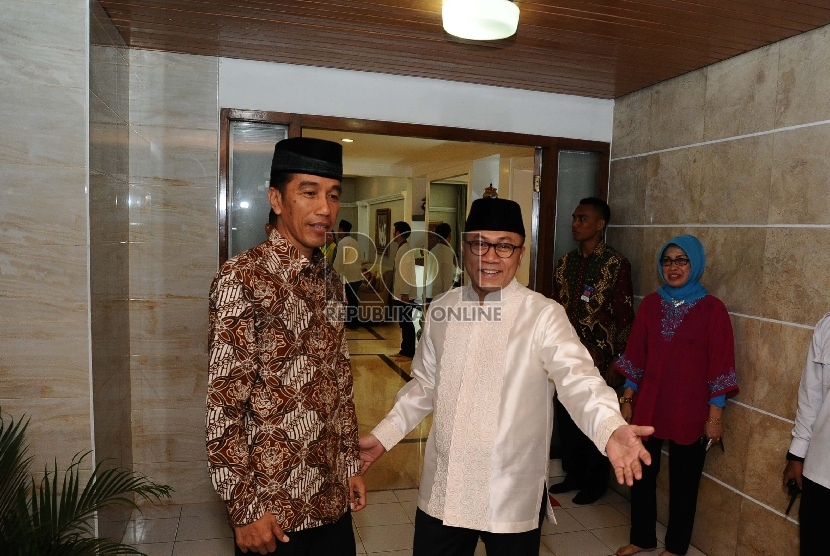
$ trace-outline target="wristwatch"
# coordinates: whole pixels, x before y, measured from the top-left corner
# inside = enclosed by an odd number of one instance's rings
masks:
[[[627,403],[633,403],[633,398],[629,397],[620,397],[619,400],[619,402],[621,405]]]

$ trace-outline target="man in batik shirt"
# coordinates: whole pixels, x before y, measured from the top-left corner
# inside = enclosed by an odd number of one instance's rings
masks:
[[[583,199],[573,213],[572,227],[573,239],[579,242],[578,248],[562,257],[557,263],[554,274],[553,299],[562,304],[583,345],[588,349],[596,366],[610,387],[622,385],[623,379],[611,366],[618,356],[624,352],[633,320],[631,269],[629,261],[603,241],[605,229],[610,219],[610,209],[605,201],[592,197]],[[580,489],[573,502],[577,504],[589,504],[600,498],[608,488],[609,462],[578,428],[565,408],[558,400],[554,401],[559,434],[563,452],[563,466],[568,475],[564,481],[551,487],[550,492],[555,494]]]
[[[277,144],[272,164],[269,200],[278,220],[267,241],[226,262],[219,270],[210,291],[210,361],[206,427],[208,466],[214,486],[225,503],[235,533],[236,553],[253,552],[286,555],[355,555],[355,545],[350,513],[365,507],[365,487],[360,472],[352,378],[343,323],[344,289],[320,249],[338,214],[343,150],[337,143],[305,138],[291,138]]]

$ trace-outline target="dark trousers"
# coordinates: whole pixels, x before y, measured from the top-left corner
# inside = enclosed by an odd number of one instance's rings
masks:
[[[802,490],[799,514],[800,528],[800,556],[812,556],[827,552],[827,541],[826,528],[830,523],[830,489],[814,482],[802,476]]]
[[[665,541],[665,549],[673,554],[685,555],[690,543],[694,521],[698,491],[706,454],[705,446],[697,441],[690,445],[681,445],[669,440],[669,519]],[[641,480],[635,482],[631,490],[631,522],[630,543],[643,548],[653,548],[657,546],[656,527],[657,514],[656,491],[656,479],[660,469],[661,448],[664,440],[651,437],[644,443],[653,460],[650,466],[643,466],[643,475]]]
[[[400,353],[409,357],[414,357],[415,351],[415,330],[413,322],[413,305],[393,298],[392,305],[395,317],[398,322],[401,329],[402,336],[402,340],[400,348]]]
[[[441,520],[433,517],[419,509],[416,511],[413,556],[474,556],[479,536],[484,544],[488,556],[538,556],[540,547],[541,527],[522,533],[493,533],[444,525]]]
[[[349,328],[358,328],[360,324],[359,313],[359,304],[358,291],[363,281],[358,281],[351,283],[346,283],[344,287],[347,301],[346,314],[346,326]]]
[[[300,531],[288,532],[286,533],[290,540],[286,543],[277,542],[276,551],[267,553],[267,556],[356,556],[356,547],[350,511],[346,513],[336,522]],[[257,553],[252,552],[244,553],[235,544],[235,556],[252,556]]]
[[[562,465],[569,477],[575,481],[578,488],[597,495],[602,495],[608,487],[610,464],[609,459],[599,451],[591,440],[577,426],[564,406],[555,397],[554,402],[556,419],[562,450]]]

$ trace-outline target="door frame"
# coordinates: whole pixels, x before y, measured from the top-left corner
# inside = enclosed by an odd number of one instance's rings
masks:
[[[486,130],[349,118],[228,108],[221,108],[220,113],[219,186],[218,216],[219,220],[219,260],[221,265],[228,257],[228,220],[227,207],[229,180],[229,137],[231,121],[244,121],[288,125],[288,137],[301,137],[303,128],[454,141],[488,143],[523,146],[536,148],[532,224],[530,236],[530,288],[550,297],[553,283],[555,227],[558,172],[558,154],[560,150],[580,150],[601,153],[598,190],[601,198],[607,199],[609,170],[610,144],[605,142]]]

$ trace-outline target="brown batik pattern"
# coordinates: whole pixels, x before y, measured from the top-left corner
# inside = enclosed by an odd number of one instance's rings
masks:
[[[318,249],[310,262],[275,231],[268,241],[226,262],[213,281],[210,296],[210,361],[206,424],[208,466],[214,486],[225,502],[233,525],[249,524],[270,511],[286,531],[297,531],[337,521],[348,508],[348,477],[358,475],[359,465],[357,426],[353,398],[353,382],[342,320],[332,317],[343,313],[344,291],[339,278]]]
[[[557,263],[554,273],[554,299],[564,306],[571,322],[582,342],[590,352],[598,369],[604,373],[613,356],[624,353],[634,318],[631,270],[629,260],[601,241],[587,258],[582,256],[578,248],[562,257]],[[581,298],[585,285],[595,288],[587,303]]]

